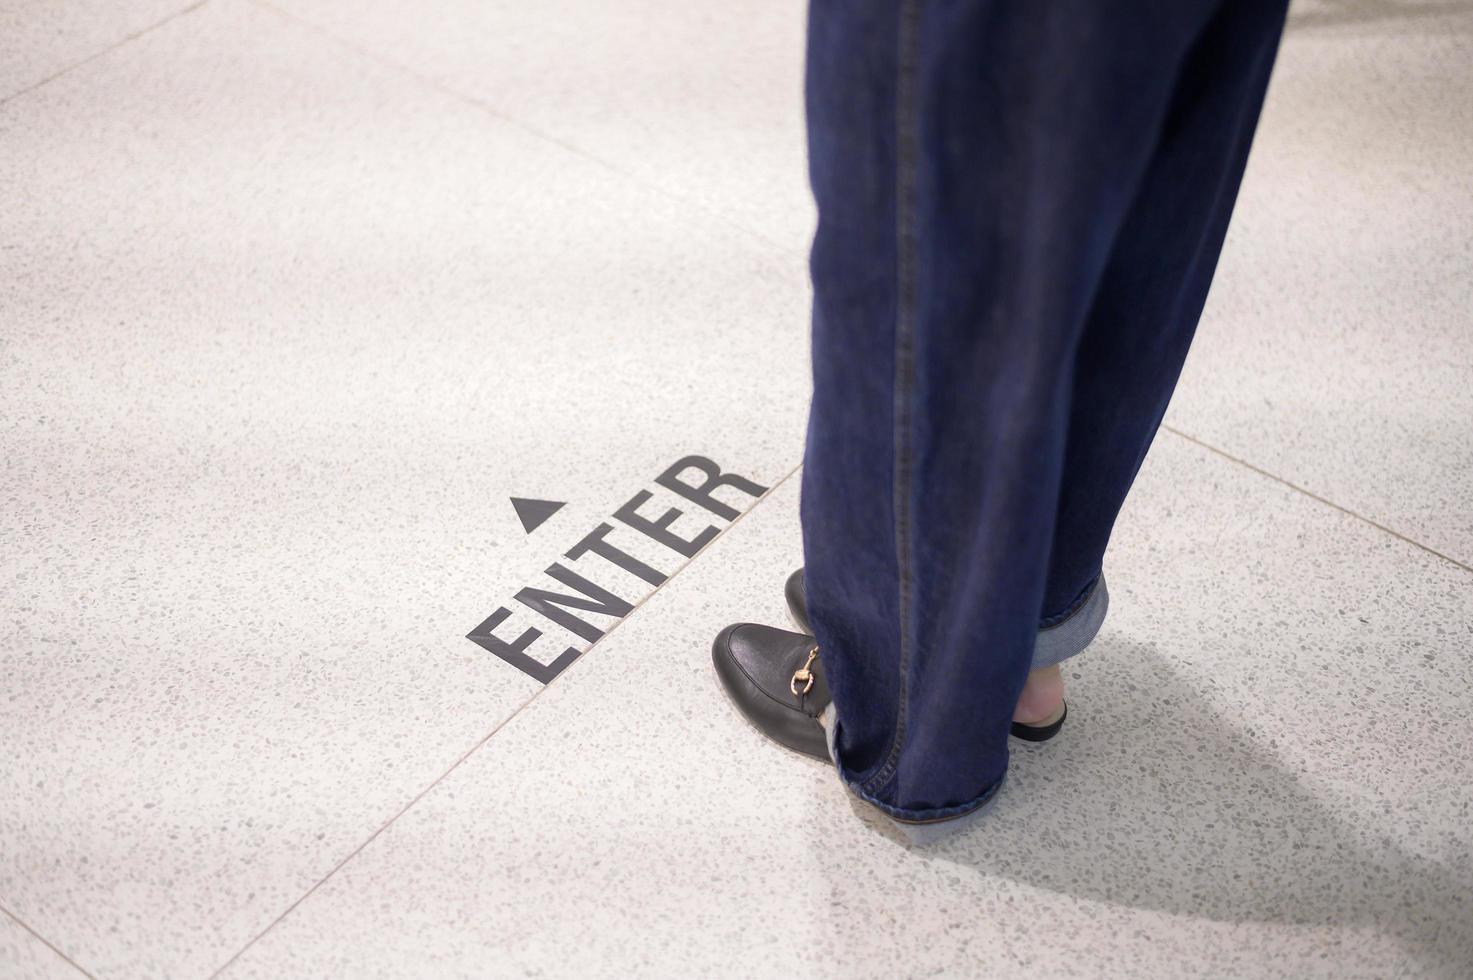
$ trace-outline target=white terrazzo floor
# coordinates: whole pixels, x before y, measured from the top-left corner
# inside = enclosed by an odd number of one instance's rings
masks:
[[[708,639],[737,618],[783,622],[781,581],[800,560],[796,507],[807,381],[801,2],[239,0],[0,4],[0,730],[0,977],[847,976],[1473,976],[1473,39],[1473,2],[1310,0],[1296,4],[1220,274],[1176,401],[1128,505],[1109,558],[1113,612],[1095,648],[1070,666],[1071,727],[1053,744],[1018,748],[1009,787],[977,831],[937,848],[911,851],[850,801],[825,768],[779,750],[748,729],[714,686]],[[531,654],[591,650],[546,687],[466,637],[558,561],[637,606],[596,643],[545,627]],[[695,454],[772,490],[764,499],[723,489],[737,520],[702,510],[655,478]],[[641,515],[680,509],[672,533],[730,530],[694,558],[650,542],[611,516],[642,491]],[[665,584],[568,551],[602,523]],[[510,496],[568,502],[528,534]],[[494,631],[508,638],[535,621],[523,611]]]

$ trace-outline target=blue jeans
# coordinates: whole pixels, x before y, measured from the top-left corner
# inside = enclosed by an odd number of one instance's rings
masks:
[[[802,515],[809,611],[838,715],[833,747],[841,775],[855,793],[901,820],[924,821],[964,815],[988,800],[1007,772],[1010,718],[1030,669],[1080,652],[1104,614],[1101,560],[1120,507],[1165,411],[1203,305],[1229,220],[1283,25],[1286,0],[814,0],[810,12],[807,71],[810,171],[820,219],[812,251],[814,388],[803,479]]]

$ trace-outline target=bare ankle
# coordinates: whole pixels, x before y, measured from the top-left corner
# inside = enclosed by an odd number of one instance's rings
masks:
[[[1024,724],[1035,725],[1048,723],[1056,719],[1063,709],[1064,683],[1061,670],[1057,664],[1032,671],[1021,694],[1012,720]]]

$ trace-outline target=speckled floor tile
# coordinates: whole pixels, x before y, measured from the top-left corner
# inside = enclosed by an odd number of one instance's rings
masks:
[[[10,980],[81,980],[85,975],[8,915],[0,911],[0,976]]]
[[[0,107],[0,276],[0,617],[0,901],[97,976],[206,976],[347,861],[227,969],[227,976],[652,975],[844,975],[1464,977],[1473,972],[1473,575],[1167,433],[1151,456],[1111,553],[1112,616],[1095,649],[1071,666],[1071,727],[1054,744],[1017,748],[1010,785],[976,833],[931,850],[909,850],[846,796],[824,767],[785,753],[745,728],[710,676],[708,639],[736,618],[783,622],[781,581],[799,559],[793,478],[522,711],[540,685],[463,636],[641,489],[680,506],[653,477],[693,452],[771,487],[798,461],[807,388],[803,251],[811,222],[801,132],[802,4],[536,3],[345,4],[342,0],[213,0],[110,52],[120,39],[188,5],[11,4],[1,16],[0,101],[73,64],[88,62]],[[1465,562],[1473,561],[1469,219],[1473,13],[1465,3],[1297,2],[1238,216],[1170,424]],[[73,976],[63,959],[0,915],[0,976]],[[568,501],[529,535],[507,497]],[[617,528],[615,542],[668,575],[683,561]],[[651,586],[623,572],[616,590],[636,602]]]
[[[343,0],[270,0],[276,5],[359,45],[679,196],[715,210],[794,252],[805,252],[815,215],[808,188],[802,110],[802,69],[806,4],[801,0],[733,0],[716,4],[661,0],[625,0],[619,3],[549,0],[531,4],[500,0],[437,0],[416,4],[416,17],[406,17],[404,5]]]
[[[807,381],[803,267],[770,259],[771,246],[578,155],[386,68],[274,11],[236,0],[216,0],[0,108],[0,263],[5,325],[0,341],[0,583],[0,675],[0,900],[86,969],[103,976],[200,976],[219,966],[541,687],[464,636],[554,561],[676,460],[695,452],[770,486],[798,459]],[[529,536],[507,500],[511,495],[568,502]],[[598,580],[633,601],[653,586]],[[667,574],[685,559],[643,557]],[[703,525],[683,516],[674,529],[689,536]]]
[[[9,0],[0,7],[0,102],[88,59],[193,5],[198,0],[129,0],[125,4],[109,0]]]
[[[799,560],[796,479],[790,480],[672,583],[227,970],[225,977],[472,975],[1119,976],[1456,977],[1473,968],[1473,830],[1467,817],[1473,793],[1473,575],[1168,434],[1149,458],[1109,556],[1114,611],[1096,646],[1070,665],[1071,723],[1056,742],[1015,748],[1011,779],[989,817],[971,834],[929,850],[910,850],[846,795],[826,767],[784,751],[748,728],[718,690],[709,663],[709,638],[734,619],[783,622],[782,579]]]
[[[1463,3],[1322,2],[1296,4],[1213,293],[1168,423],[1471,566],[1473,563],[1473,328],[1473,260],[1468,229],[1473,226],[1473,5]]]

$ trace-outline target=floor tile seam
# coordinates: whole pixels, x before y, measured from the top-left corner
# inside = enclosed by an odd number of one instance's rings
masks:
[[[86,970],[49,940],[38,932],[4,904],[0,904],[0,914],[8,918],[30,935],[45,946],[82,975],[96,980],[95,975]]]
[[[550,682],[534,692],[461,755],[445,770],[416,794],[372,833],[209,975],[212,980],[222,975],[242,956],[308,899],[474,754],[518,717],[550,687],[578,666],[574,663]],[[801,469],[801,462],[791,469],[745,511],[741,513],[709,543],[679,566],[658,586],[638,601],[629,612],[615,623],[579,657],[579,661],[590,655],[651,599],[669,586],[692,563],[711,550],[739,524],[768,500]]]
[[[806,258],[806,249],[786,245],[712,207],[627,170],[617,163],[564,138],[550,133],[480,97],[464,92],[426,75],[412,67],[279,6],[269,0],[248,0],[259,7],[272,12],[294,24],[318,34],[376,64],[407,76],[418,84],[486,114],[494,119],[559,148],[683,207],[696,209],[731,229],[756,240],[785,260]]]
[[[134,31],[101,49],[15,92],[0,98],[0,109],[26,95],[34,92],[84,66],[89,64],[163,26],[204,6],[209,0],[196,0],[191,3],[144,27]]]
[[[1320,504],[1335,510],[1417,549],[1469,574],[1473,574],[1473,567],[1403,533],[1325,497],[1294,482],[1170,425],[1164,424],[1160,427],[1169,433],[1296,492]]]

